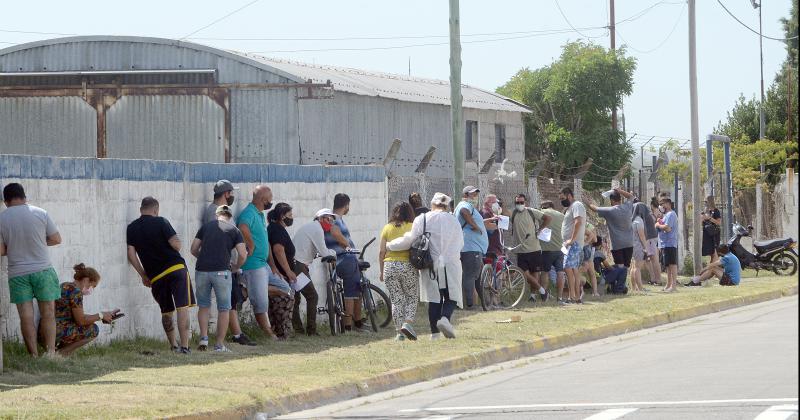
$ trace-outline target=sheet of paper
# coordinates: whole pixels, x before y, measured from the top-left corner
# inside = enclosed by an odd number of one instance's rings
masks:
[[[551,229],[547,228],[542,228],[538,236],[538,240],[546,242],[550,242],[552,233]]]
[[[510,218],[507,216],[499,215],[497,216],[498,220],[498,228],[501,229],[505,230],[509,230],[509,224]]]
[[[296,291],[300,291],[302,289],[311,282],[311,279],[303,273],[302,273],[298,275],[297,274],[296,280],[297,281],[292,284],[294,290]]]
[[[562,246],[561,250],[564,255],[568,255],[569,251],[569,250],[566,246]]]

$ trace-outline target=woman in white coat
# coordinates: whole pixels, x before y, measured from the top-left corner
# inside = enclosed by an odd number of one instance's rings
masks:
[[[456,306],[463,308],[463,300],[461,283],[462,273],[460,254],[463,244],[463,238],[461,227],[456,218],[449,210],[451,198],[442,193],[436,193],[431,202],[431,211],[415,218],[411,231],[387,244],[388,250],[397,251],[409,249],[413,240],[422,235],[424,231],[430,233],[430,252],[435,267],[431,270],[421,270],[419,279],[420,283],[420,300],[428,303],[428,310],[431,333],[431,339],[438,339],[443,335],[448,338],[455,338],[455,330],[451,322],[452,316]]]

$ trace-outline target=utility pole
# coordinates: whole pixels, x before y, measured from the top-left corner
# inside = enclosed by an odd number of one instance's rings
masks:
[[[453,144],[454,192],[453,199],[459,199],[463,187],[465,154],[465,128],[463,120],[461,83],[461,70],[462,64],[461,57],[459,0],[449,0],[449,8],[450,16],[449,20],[450,36],[450,68],[451,124]]]
[[[689,52],[689,68],[691,123],[692,174],[692,221],[693,245],[692,249],[694,274],[698,276],[702,269],[701,245],[702,237],[702,229],[700,221],[697,215],[701,207],[700,174],[699,124],[698,107],[697,74],[696,51],[696,0],[688,0]]]
[[[616,50],[615,43],[615,5],[614,0],[610,0],[609,21],[610,43],[610,48],[612,52]],[[615,101],[612,110],[612,129],[615,134],[618,128],[617,105]]]
[[[762,6],[763,0],[760,4],[754,0],[750,0],[753,7],[758,9],[759,19],[759,37],[760,59],[760,95],[759,118],[759,138],[760,140],[765,138],[765,120],[764,103],[765,99],[764,88],[763,61],[763,44],[762,21]]]

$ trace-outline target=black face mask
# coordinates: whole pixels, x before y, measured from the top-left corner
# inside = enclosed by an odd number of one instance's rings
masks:
[[[230,206],[234,204],[235,198],[234,196],[229,196],[226,201],[227,205]]]
[[[271,203],[273,202],[268,202],[264,205],[264,209],[267,210],[271,209],[273,204]]]
[[[565,199],[563,200],[561,200],[561,205],[564,207],[569,207],[571,204],[569,200]]]
[[[284,218],[283,221],[284,223],[287,227],[292,226],[293,222],[293,218]]]

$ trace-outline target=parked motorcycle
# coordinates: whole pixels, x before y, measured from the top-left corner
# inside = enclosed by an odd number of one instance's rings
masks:
[[[733,228],[734,235],[728,242],[729,249],[739,260],[743,269],[748,268],[758,270],[768,270],[780,275],[794,275],[797,271],[797,263],[798,254],[796,249],[797,245],[794,239],[790,238],[773,239],[762,241],[754,241],[753,245],[756,251],[755,255],[743,247],[740,242],[741,238],[751,236],[753,226],[744,227],[738,223],[734,223]]]

